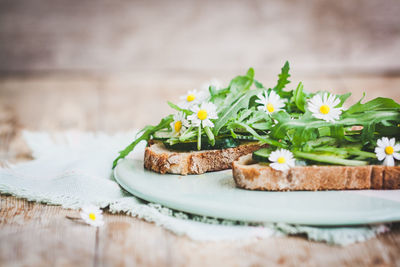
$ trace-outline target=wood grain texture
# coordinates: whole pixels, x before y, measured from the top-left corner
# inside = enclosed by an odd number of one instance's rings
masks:
[[[215,70],[228,69],[236,71],[245,66],[250,66],[267,71],[274,71],[287,59],[298,64],[299,69],[308,72],[328,73],[361,72],[398,72],[400,68],[400,15],[400,2],[396,0],[377,1],[373,0],[315,0],[305,1],[283,0],[264,1],[260,0],[185,1],[171,0],[130,1],[126,0],[115,1],[97,0],[95,4],[89,0],[35,0],[0,0],[0,71],[98,70],[113,71],[127,70],[174,71],[192,70],[206,71],[210,77]]]
[[[104,217],[105,226],[99,229],[97,234],[95,228],[70,220],[65,216],[78,217],[78,211],[65,210],[57,206],[51,206],[33,203],[7,196],[1,196],[0,227],[0,263],[4,266],[89,266],[94,264],[98,266],[252,266],[272,266],[282,264],[289,266],[305,265],[310,266],[398,266],[400,262],[398,255],[400,242],[400,228],[396,225],[392,232],[366,242],[343,247],[330,246],[322,243],[309,242],[301,237],[295,237],[256,239],[238,242],[225,241],[221,242],[196,242],[184,237],[175,235],[153,224],[124,215],[111,215],[106,213]]]
[[[105,214],[105,226],[98,230],[66,218],[67,216],[78,217],[77,211],[65,210],[60,207],[34,203],[2,195],[0,199],[0,266],[122,266],[126,265],[151,266],[270,266],[282,264],[289,266],[303,265],[312,266],[400,266],[400,226],[395,224],[392,231],[369,241],[344,247],[338,247],[308,241],[302,236],[260,239],[237,242],[195,242],[183,236],[177,236],[155,225],[129,216]],[[50,131],[65,130],[82,130],[114,132],[140,127],[158,121],[161,116],[170,111],[164,100],[172,99],[189,88],[198,87],[206,78],[204,73],[187,73],[183,76],[169,73],[151,73],[143,72],[130,75],[42,74],[0,76],[0,159],[15,162],[29,159],[30,152],[22,140],[21,129]],[[304,77],[304,82],[308,90],[334,89],[339,93],[351,91],[357,96],[351,101],[356,101],[364,89],[369,98],[379,95],[399,99],[400,77],[362,76]],[[275,74],[263,76],[260,80],[273,83]],[[227,80],[236,73],[221,72],[221,77]],[[143,112],[147,107],[152,102],[151,112]]]

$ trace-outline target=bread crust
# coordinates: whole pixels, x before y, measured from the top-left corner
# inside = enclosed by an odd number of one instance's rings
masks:
[[[237,161],[234,161],[232,165],[233,176],[237,187],[252,190],[285,191],[293,191],[342,190],[377,189],[400,189],[400,166],[396,166],[392,167],[376,165],[360,166],[302,166],[294,167],[286,171],[278,171],[266,165],[258,164],[252,160],[252,154],[240,157]]]
[[[168,173],[185,175],[190,174],[201,174],[206,172],[223,170],[231,168],[232,162],[242,156],[253,152],[254,151],[266,146],[268,145],[261,145],[257,142],[246,143],[234,148],[221,149],[217,150],[208,150],[184,152],[172,151],[166,148],[161,141],[150,140],[147,147],[145,148],[144,159],[144,168],[163,174]]]

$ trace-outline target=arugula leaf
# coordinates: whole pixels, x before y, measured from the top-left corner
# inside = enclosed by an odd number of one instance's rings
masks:
[[[303,90],[304,86],[303,86],[302,82],[300,82],[297,87],[295,91],[294,92],[293,96],[294,102],[296,105],[296,106],[300,111],[305,112],[306,99],[306,95]]]
[[[248,86],[250,87],[254,79],[255,73],[254,69],[251,67],[250,67],[247,72],[246,75],[246,76],[251,78],[252,81],[250,85]]]
[[[282,139],[286,137],[288,133],[295,131],[296,133],[295,138],[293,142],[295,146],[299,146],[303,143],[317,136],[315,136],[319,128],[329,127],[332,132],[332,127],[341,127],[362,125],[363,128],[361,136],[363,141],[372,140],[374,136],[374,125],[377,123],[385,120],[390,121],[400,121],[400,112],[393,110],[378,110],[376,111],[367,111],[359,113],[351,114],[333,124],[312,117],[310,112],[308,111],[301,117],[298,119],[292,119],[289,114],[281,111],[273,115],[273,118],[279,122],[271,129],[271,137],[278,139]],[[335,131],[339,129],[333,129]]]
[[[259,123],[255,123],[249,124],[250,127],[257,130],[262,130],[266,131],[270,129],[272,125],[272,123],[270,122],[261,122]]]
[[[266,131],[270,129],[272,125],[272,121],[270,116],[265,112],[264,111],[256,110],[253,106],[252,108],[245,110],[242,112],[240,112],[240,114],[236,120],[233,121],[236,122],[242,122],[246,124],[252,128],[256,130],[261,130]]]
[[[217,90],[213,87],[210,86],[209,88],[210,96],[210,101],[218,106],[223,105],[225,99],[227,94],[230,92],[230,88],[228,87],[223,89]]]
[[[318,147],[325,146],[335,146],[338,144],[337,139],[334,139],[336,138],[325,136],[327,137],[323,137],[316,139],[311,140],[306,142],[302,147],[303,151],[311,151],[316,148]]]
[[[167,102],[170,107],[178,111],[185,113],[186,115],[190,115],[194,113],[193,112],[189,110],[185,109],[183,109],[169,101]]]
[[[337,96],[340,100],[340,103],[335,107],[342,107],[344,103],[351,95],[350,91],[349,93],[346,93],[341,95],[337,95]]]
[[[154,133],[160,130],[168,127],[169,125],[173,120],[173,115],[169,115],[161,120],[159,124],[155,126],[148,126],[144,127],[145,131],[142,130],[143,132],[141,136],[135,140],[123,150],[119,152],[119,156],[113,161],[113,169],[115,168],[119,160],[124,158],[134,149],[136,145],[142,141],[146,141],[149,140]]]
[[[375,110],[388,109],[395,109],[400,110],[400,104],[397,103],[392,99],[380,97],[374,99],[365,103],[366,104],[361,104],[362,99],[365,97],[365,92],[363,96],[357,103],[352,106],[346,111],[343,114],[344,118],[345,117],[351,114],[356,113],[367,111]]]
[[[252,112],[251,116],[248,117],[246,121],[247,124],[251,124],[262,121],[265,122],[269,122],[271,121],[271,117],[265,112],[260,110],[257,110]]]
[[[244,93],[248,91],[253,83],[254,79],[254,71],[251,67],[247,72],[245,76],[238,76],[231,80],[231,81],[228,88],[229,88],[229,92],[226,96],[223,102],[216,103],[214,102],[218,106],[222,106],[223,109],[227,109],[236,99]]]
[[[179,138],[179,141],[184,142],[193,138],[196,136],[196,132],[197,131],[193,130],[193,126],[191,126],[183,132]]]
[[[340,142],[342,142],[346,140],[345,137],[345,127],[343,125],[339,125],[333,124],[335,125],[330,126],[330,135],[335,138]]]
[[[219,112],[219,117],[215,122],[214,131],[214,135],[217,136],[221,128],[226,125],[227,122],[232,118],[236,117],[239,111],[243,109],[247,109],[249,105],[250,98],[256,95],[262,91],[261,89],[254,89],[256,90],[251,90],[245,93],[241,94],[239,98],[235,100],[232,104],[227,106],[226,108]]]
[[[260,82],[254,79],[254,83],[256,87],[261,89],[264,88],[264,85]]]
[[[251,115],[252,115],[255,110],[253,107],[251,108],[242,110],[238,112],[238,116],[235,120],[235,121],[240,122],[244,121],[246,119]]]
[[[283,90],[287,84],[291,82],[288,80],[291,75],[289,73],[290,68],[289,63],[287,60],[281,70],[281,72],[278,76],[279,78],[276,86],[273,88],[277,93],[279,95],[282,97],[284,97]]]
[[[230,89],[230,94],[235,95],[235,94],[247,91],[251,86],[253,82],[254,78],[254,69],[250,67],[245,76],[238,76],[231,80],[229,87]]]
[[[284,148],[285,146],[284,144],[275,140],[265,136],[261,136],[251,127],[244,123],[234,122],[229,125],[230,128],[239,127],[243,128],[255,137],[260,141],[264,143],[272,145],[278,147]]]

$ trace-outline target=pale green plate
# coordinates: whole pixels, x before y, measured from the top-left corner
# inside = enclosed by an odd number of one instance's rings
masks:
[[[283,222],[296,224],[317,225],[345,225],[366,224],[383,222],[400,221],[400,202],[359,194],[354,191],[333,191],[311,192],[304,191],[292,192],[280,192],[250,191],[236,188],[230,170],[199,175],[180,176],[167,174],[163,175],[145,170],[143,166],[143,160],[127,159],[120,161],[114,172],[116,180],[125,189],[134,195],[144,200],[160,204],[170,208],[194,214],[234,220],[257,222]],[[393,194],[400,194],[399,190],[386,193]]]

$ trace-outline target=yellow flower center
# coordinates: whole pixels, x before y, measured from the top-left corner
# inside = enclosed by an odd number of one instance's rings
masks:
[[[195,100],[195,96],[193,94],[189,94],[186,99],[187,99],[188,102],[190,102],[194,100]]]
[[[320,112],[323,114],[328,114],[330,110],[330,107],[327,105],[322,105],[320,108]]]
[[[394,152],[394,148],[391,146],[387,146],[385,149],[385,153],[388,155],[392,155]]]
[[[197,116],[200,120],[204,120],[206,119],[208,115],[206,110],[203,109],[198,111]]]
[[[176,121],[174,125],[174,128],[175,132],[180,132],[180,131],[182,127],[182,122],[180,121]]]
[[[266,107],[267,109],[270,113],[274,112],[275,109],[274,108],[273,104],[269,103],[268,103]]]
[[[286,159],[283,157],[279,157],[277,160],[278,163],[282,164],[286,162]]]
[[[96,220],[96,215],[93,213],[89,213],[89,218],[94,221]]]

